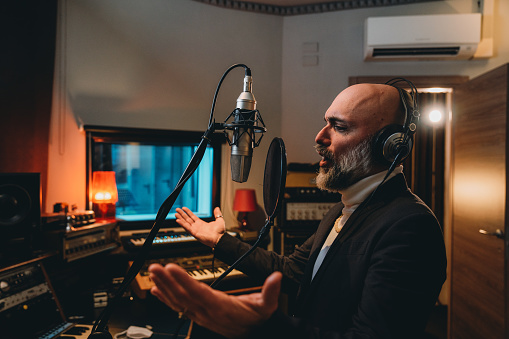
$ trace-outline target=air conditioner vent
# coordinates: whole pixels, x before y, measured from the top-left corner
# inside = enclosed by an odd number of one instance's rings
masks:
[[[373,51],[373,57],[401,56],[456,56],[460,52],[460,47],[437,47],[433,48],[375,48]]]

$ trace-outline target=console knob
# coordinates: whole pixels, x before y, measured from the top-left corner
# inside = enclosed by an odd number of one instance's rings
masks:
[[[0,290],[4,292],[7,292],[10,288],[9,284],[5,281],[0,281]]]

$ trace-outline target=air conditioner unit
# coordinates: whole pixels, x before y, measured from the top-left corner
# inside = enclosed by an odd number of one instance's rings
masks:
[[[366,18],[365,26],[364,60],[454,60],[469,59],[474,55],[481,38],[481,14],[477,13],[453,14],[381,17]]]

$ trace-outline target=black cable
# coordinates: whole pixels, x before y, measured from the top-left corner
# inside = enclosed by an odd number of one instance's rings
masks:
[[[413,83],[406,79],[402,78],[394,78],[387,81],[385,84],[392,86],[401,91],[402,89],[394,85],[400,82],[406,82],[411,89],[412,93],[410,95],[412,99],[412,111],[409,125],[404,126],[405,130],[403,140],[401,144],[406,146],[396,149],[397,154],[388,169],[386,174],[382,180],[368,197],[357,207],[355,211],[357,214],[363,210],[366,207],[376,194],[379,189],[389,177],[396,167],[403,159],[410,150],[405,150],[408,148],[408,138],[410,138],[415,131],[410,131],[410,124],[413,123],[412,118],[418,119],[419,117],[417,94],[417,90]],[[403,97],[402,99],[405,110],[405,125],[406,125],[409,114],[408,114],[406,101]],[[352,234],[356,228],[352,228],[346,233]]]
[[[235,64],[231,66],[223,73],[223,74],[219,81],[215,91],[211,108],[210,116],[209,121],[209,126],[214,123],[213,122],[213,117],[216,103],[219,91],[222,84],[222,83],[229,72],[235,68],[240,67],[244,67],[246,76],[247,75],[251,75],[251,71],[250,70],[246,65],[242,64]]]
[[[396,88],[399,91],[404,90],[396,86],[397,83],[403,82],[407,83],[411,90],[412,108],[412,112],[407,126],[407,120],[409,117],[407,104],[406,100],[402,96],[401,100],[404,106],[405,112],[405,122],[404,124],[405,132],[403,140],[401,144],[406,146],[399,148],[395,157],[388,170],[388,171],[383,179],[380,183],[365,201],[366,203],[362,205],[364,205],[368,203],[384,183],[400,162],[405,155],[405,154],[411,150],[405,151],[408,146],[408,140],[415,131],[410,131],[410,123],[412,123],[412,117],[419,119],[418,108],[417,89],[413,83],[405,78],[398,77],[388,80],[385,84]],[[417,115],[413,114],[417,111]]]
[[[239,263],[245,259],[248,256],[258,247],[260,243],[265,237],[269,232],[270,228],[271,223],[272,224],[270,219],[268,219],[263,227],[260,232],[258,238],[251,248],[247,251],[240,257],[224,272],[210,285],[210,287],[215,288],[231,271],[237,267]]]
[[[270,227],[273,222],[269,217],[261,230],[259,234],[258,238],[251,248],[247,251],[240,257],[224,272],[214,281],[210,285],[211,288],[215,288],[232,270],[236,268],[241,261],[242,261],[254,251],[259,245],[261,241],[265,238],[267,234],[269,234]],[[176,331],[174,332],[173,339],[177,339],[180,331],[182,327],[188,319],[187,317],[183,316],[177,325]],[[215,253],[213,259],[213,261],[215,257]]]

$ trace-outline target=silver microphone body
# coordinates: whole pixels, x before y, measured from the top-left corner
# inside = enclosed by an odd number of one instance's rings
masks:
[[[252,92],[252,78],[249,74],[244,77],[244,84],[243,91],[237,99],[237,108],[234,114],[234,124],[243,125],[243,127],[234,127],[233,132],[231,150],[231,158],[230,160],[232,180],[241,183],[247,181],[250,170],[254,145],[254,122],[257,120],[256,101]]]

